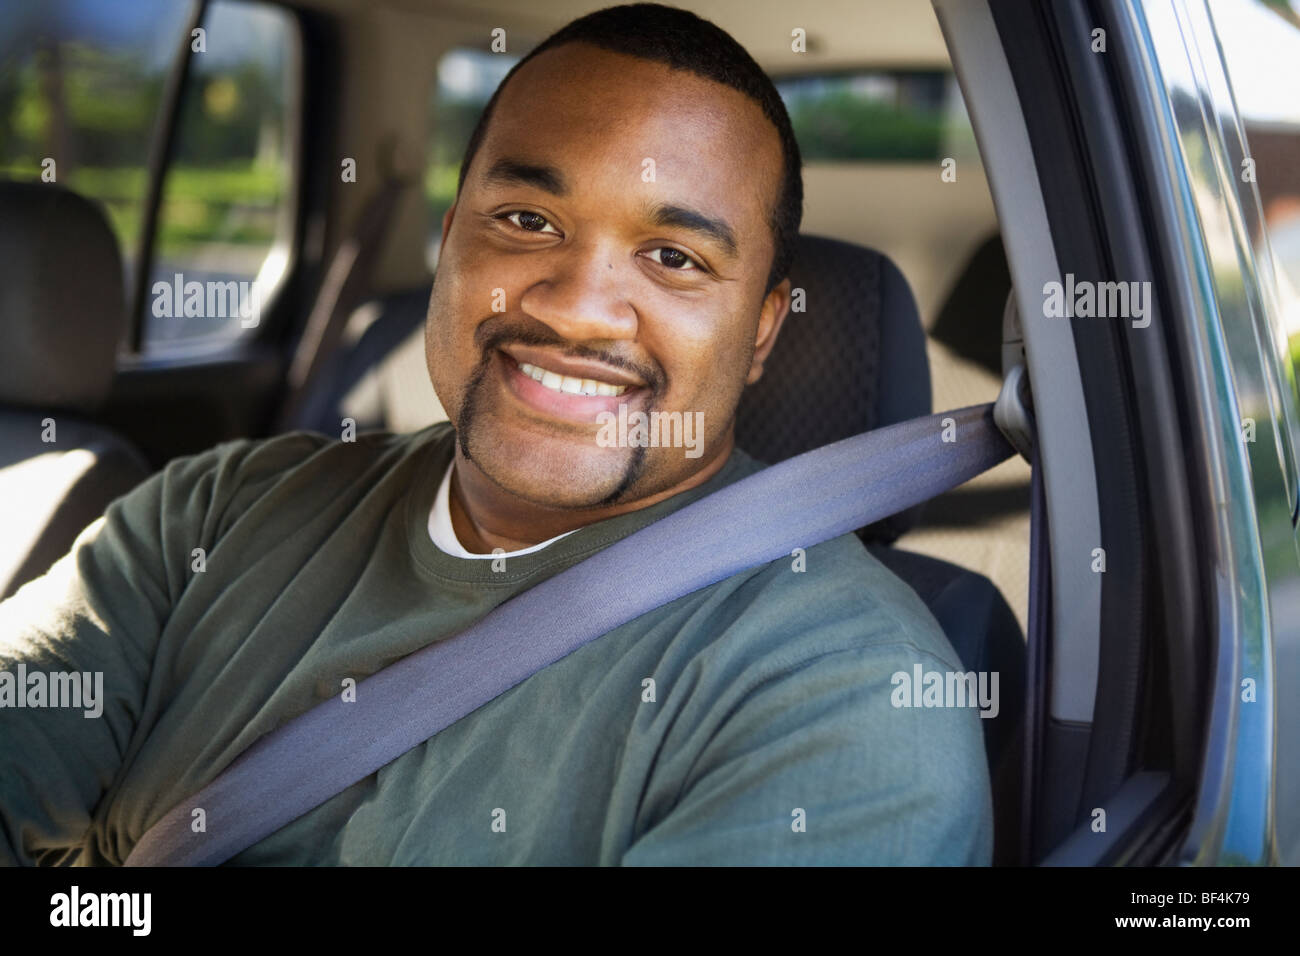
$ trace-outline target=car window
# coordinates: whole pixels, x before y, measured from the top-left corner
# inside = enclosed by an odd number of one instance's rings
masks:
[[[1260,0],[1212,0],[1210,7],[1250,155],[1243,158],[1236,183],[1246,215],[1246,224],[1259,268],[1273,276],[1278,301],[1274,310],[1279,318],[1274,344],[1293,393],[1300,400],[1300,235],[1300,166],[1295,159],[1300,150],[1300,17],[1300,5]]]
[[[461,160],[474,126],[498,84],[521,57],[469,48],[455,48],[444,54],[439,61],[430,107],[429,159],[425,176],[425,195],[429,210],[430,229],[426,251],[426,260],[431,271],[436,267],[443,215],[454,203]]]
[[[214,0],[206,6],[200,34],[191,38],[190,67],[163,182],[148,284],[143,302],[143,351],[194,350],[225,344],[256,329],[262,305],[285,270],[292,224],[293,166],[292,118],[296,110],[299,53],[296,20],[277,6],[233,0]],[[164,106],[165,92],[193,7],[173,0],[138,0],[110,5],[84,0],[56,0],[5,10],[5,37],[24,37],[23,47],[0,47],[0,175],[57,182],[102,204],[121,248],[127,290],[135,286],[149,191],[149,160]]]
[[[41,4],[6,5],[0,19],[6,26],[0,30],[0,175],[58,183],[101,203],[118,240],[128,277],[138,259],[150,144],[178,40],[189,16],[189,5],[171,0],[144,0],[112,5],[74,0],[50,0]]]
[[[804,161],[930,162],[949,157],[964,159],[978,157],[973,132],[954,76],[948,71],[895,71],[875,70],[828,74],[777,77],[776,85],[787,107]]]
[[[1273,334],[1276,319],[1271,264],[1258,253],[1265,235],[1254,224],[1260,210],[1253,183],[1242,189],[1242,172],[1249,169],[1253,143],[1244,142],[1229,80],[1220,25],[1247,9],[1242,3],[1213,10],[1205,5],[1152,3],[1138,7],[1167,96],[1166,105],[1175,136],[1173,173],[1180,178],[1194,242],[1188,248],[1198,278],[1198,300],[1204,303],[1206,353],[1224,390],[1212,396],[1222,412],[1240,413],[1241,420],[1218,419],[1227,456],[1226,479],[1218,508],[1235,590],[1221,615],[1218,633],[1235,641],[1241,674],[1260,681],[1262,707],[1237,707],[1230,731],[1220,722],[1216,733],[1230,734],[1234,753],[1233,796],[1224,822],[1220,860],[1260,860],[1259,821],[1270,817],[1271,794],[1254,768],[1274,765],[1275,755],[1295,750],[1287,722],[1274,719],[1270,669],[1287,670],[1288,663],[1281,655],[1294,614],[1297,544],[1292,520],[1296,495],[1292,432],[1296,416],[1294,392],[1284,386]],[[1279,780],[1294,771],[1287,760],[1278,764]],[[1254,29],[1256,49],[1269,43]],[[1259,180],[1265,176],[1263,163],[1255,163]]]
[[[190,70],[178,115],[172,155],[163,184],[148,292],[144,304],[143,351],[193,351],[225,346],[240,337],[256,333],[262,306],[286,270],[293,225],[294,151],[293,122],[298,100],[298,38],[295,20],[282,9],[231,0],[214,0],[205,9],[202,37],[191,44]],[[201,308],[194,294],[202,290]]]
[[[1218,331],[1232,369],[1232,386],[1240,412],[1237,440],[1244,442],[1257,486],[1271,485],[1276,473],[1284,487],[1264,491],[1257,488],[1257,507],[1270,512],[1279,507],[1294,515],[1297,491],[1296,442],[1300,419],[1292,365],[1281,360],[1286,349],[1275,272],[1268,252],[1255,180],[1266,174],[1252,155],[1238,116],[1215,25],[1208,6],[1152,4],[1141,9],[1151,22],[1158,60],[1178,128],[1182,170],[1195,206],[1211,294],[1209,303],[1218,316]],[[1216,20],[1225,20],[1224,7]]]

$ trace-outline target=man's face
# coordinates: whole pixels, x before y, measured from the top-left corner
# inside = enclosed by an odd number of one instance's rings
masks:
[[[756,380],[788,306],[788,281],[764,295],[774,244],[770,221],[783,168],[779,135],[757,104],[736,90],[684,71],[584,44],[568,44],[541,54],[518,71],[502,93],[456,205],[444,221],[443,242],[426,327],[426,356],[432,383],[458,433],[462,453],[500,488],[526,501],[550,508],[580,508],[631,502],[673,488],[731,451],[735,407],[745,383]],[[631,424],[637,412],[677,413],[702,427],[695,458],[684,447],[609,447],[610,420],[624,404]]]

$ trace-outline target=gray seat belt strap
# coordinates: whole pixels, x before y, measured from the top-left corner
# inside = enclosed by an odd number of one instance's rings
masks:
[[[919,418],[852,437],[773,465],[673,512],[503,603],[466,630],[415,652],[365,679],[356,688],[355,702],[333,697],[262,737],[191,798],[175,806],[139,839],[126,865],[216,865],[250,847],[557,660],[638,616],[732,575],[855,530],[953,488],[1010,457],[1014,451],[993,420],[993,405],[985,404]],[[190,828],[195,809],[206,814],[203,833]]]

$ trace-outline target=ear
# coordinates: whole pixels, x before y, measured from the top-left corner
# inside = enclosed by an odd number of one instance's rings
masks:
[[[790,302],[790,280],[786,278],[776,285],[766,296],[761,307],[753,360],[746,379],[747,386],[753,384],[761,378],[764,364],[776,340],[777,336],[789,310]]]

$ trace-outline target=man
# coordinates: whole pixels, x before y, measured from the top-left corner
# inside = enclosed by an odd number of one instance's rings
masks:
[[[762,467],[733,446],[734,413],[744,385],[756,381],[789,309],[788,267],[801,213],[799,157],[784,107],[769,80],[728,34],[688,13],[652,4],[603,10],[570,24],[527,56],[500,86],[467,150],[456,204],[448,213],[426,331],[429,376],[451,420],[406,437],[374,433],[346,443],[307,433],[231,443],[170,464],[82,533],[70,555],[0,608],[0,665],[105,674],[101,717],[61,709],[0,709],[0,859],[119,864],[155,820],[194,794],[263,734],[407,654],[461,630],[503,601],[666,514]],[[849,535],[808,550],[803,568],[781,561],[736,575],[640,617],[567,656],[233,859],[238,864],[487,863],[668,864],[989,863],[992,809],[978,717],[968,708],[895,708],[893,674],[964,669],[921,601]],[[612,434],[610,415],[683,422],[658,448]],[[638,583],[609,580],[610,601]]]

